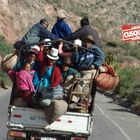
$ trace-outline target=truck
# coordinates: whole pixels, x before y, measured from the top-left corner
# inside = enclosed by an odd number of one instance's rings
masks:
[[[15,90],[15,83],[13,83],[13,89],[12,89],[10,102],[8,108],[7,126],[8,130],[7,135],[7,140],[87,140],[90,135],[92,131],[93,125],[93,118],[94,114],[90,111],[88,109],[91,102],[91,92],[93,92],[93,76],[91,79],[87,79],[77,78],[73,84],[71,90],[70,94],[69,99],[67,102],[68,106],[67,112],[62,115],[55,120],[54,122],[50,123],[48,123],[48,121],[46,117],[45,112],[40,108],[21,107],[13,105],[12,103],[15,97],[14,88]],[[85,93],[79,93],[74,91],[75,83],[81,82],[79,81],[84,80],[90,81],[88,83],[88,92],[87,90],[85,95]],[[76,99],[80,97],[82,97],[86,98],[87,102],[87,104],[83,106],[78,105],[73,108],[71,108],[70,104],[72,103],[72,99],[74,98],[77,97]],[[92,96],[92,107],[93,105],[93,98]],[[95,93],[92,93],[93,94],[95,95]]]
[[[9,105],[8,109],[8,113],[7,126],[8,127],[7,140],[17,140],[19,139],[32,140],[33,138],[39,140],[87,140],[92,131],[93,125],[93,114],[86,111],[82,112],[77,111],[83,107],[77,106],[74,111],[72,109],[68,108],[67,112],[55,120],[53,123],[49,124],[47,120],[44,112],[42,109],[25,107],[18,107],[13,105]]]

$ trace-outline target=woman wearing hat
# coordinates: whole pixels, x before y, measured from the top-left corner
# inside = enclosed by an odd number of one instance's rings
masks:
[[[37,60],[37,57],[38,53],[40,50],[40,48],[36,45],[32,46],[31,47],[31,48],[29,52],[25,57],[24,61],[23,59],[19,60],[12,70],[7,71],[8,76],[10,77],[12,81],[14,81],[16,73],[21,71],[22,70],[23,70],[25,64],[28,63],[30,64],[31,70],[35,71],[32,73],[34,75],[32,79],[33,81],[34,86],[36,86],[37,82],[38,82],[39,78],[38,79],[39,75],[40,64]]]
[[[41,68],[40,75],[41,78],[45,78],[46,84],[45,86],[51,88],[53,88],[57,86],[57,84],[58,86],[61,80],[61,74],[60,69],[56,66],[55,65],[55,64],[59,57],[58,56],[58,50],[55,48],[53,48],[51,49],[49,54],[46,54],[45,58],[43,59],[42,60],[43,56],[43,51],[41,56],[41,53],[38,58],[41,64]]]
[[[36,45],[35,45],[31,46],[31,47],[29,51],[25,56],[24,54],[24,59],[20,59],[16,65],[15,64],[14,70],[18,71],[22,69],[22,65],[23,66],[25,62],[29,62],[31,65],[31,69],[36,70],[34,71],[38,71],[38,70],[40,66],[40,65],[37,60],[37,56],[40,50],[40,47]]]

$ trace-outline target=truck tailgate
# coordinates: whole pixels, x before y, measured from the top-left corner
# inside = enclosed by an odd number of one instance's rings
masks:
[[[91,118],[90,114],[80,113],[68,112],[64,115],[63,115],[60,117],[53,123],[49,126],[46,127],[46,129],[48,128],[52,130],[64,131],[71,132],[77,134],[75,133],[88,134],[90,133],[91,126],[92,128],[91,123]]]
[[[9,106],[9,111],[8,122],[10,126],[17,126],[23,128],[21,127],[26,127],[26,128],[30,127],[31,129],[31,127],[36,128],[43,128],[48,125],[44,112],[41,110],[34,109],[30,108],[26,108],[11,106],[10,108]]]
[[[91,120],[92,120],[90,114],[86,113],[80,113],[68,112],[60,117],[53,123],[49,125],[48,124],[46,119],[45,114],[42,110],[27,108],[25,108],[12,106],[9,108],[8,127],[17,127],[24,128],[29,129],[27,128],[38,129],[46,129],[46,131],[50,130],[55,131],[63,131],[75,133],[88,134],[91,132],[92,125]]]

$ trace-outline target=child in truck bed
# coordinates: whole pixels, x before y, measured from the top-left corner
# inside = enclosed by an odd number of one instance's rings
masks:
[[[23,67],[23,68],[24,69],[19,72],[17,72],[16,77],[17,93],[19,94],[20,98],[22,98],[27,104],[28,105],[30,106],[31,104],[31,99],[34,92],[35,91],[33,83],[33,78],[37,79],[37,76],[34,70],[31,70],[31,64],[28,62],[26,62]]]

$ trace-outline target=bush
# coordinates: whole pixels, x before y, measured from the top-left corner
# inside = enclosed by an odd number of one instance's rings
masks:
[[[6,42],[4,38],[0,36],[0,55],[3,56],[4,56],[12,51],[12,47],[9,47],[11,46],[7,43]]]
[[[123,69],[119,69],[118,72],[120,79],[119,85],[118,86],[116,90],[116,93],[121,95],[122,97],[127,99],[127,100],[131,101],[132,104],[135,103],[136,97],[135,93],[134,95],[134,90],[135,84],[134,77],[136,70],[137,69],[131,68],[127,68]]]
[[[128,55],[133,56],[140,60],[140,55],[139,51],[140,53],[140,48],[138,47],[133,47],[131,48],[133,49],[129,50]]]
[[[112,65],[116,71],[117,74],[119,75],[120,81],[117,87],[114,92],[127,100],[132,104],[135,104],[136,103],[138,98],[139,98],[138,94],[136,94],[136,89],[135,87],[137,86],[138,82],[137,82],[139,78],[138,74],[139,69],[135,68],[126,68],[122,69],[120,66],[120,64],[118,60],[114,58],[114,57],[109,51],[106,56],[106,63]]]
[[[0,82],[3,81],[6,85],[11,86],[12,86],[12,83],[10,79],[7,74],[3,71],[0,71]]]
[[[7,54],[11,53],[12,49],[12,47],[9,47],[11,46],[7,43],[6,42],[4,38],[0,36],[0,55],[3,57]],[[11,81],[5,72],[1,71],[0,72],[0,80],[9,85],[10,86],[11,85]]]

